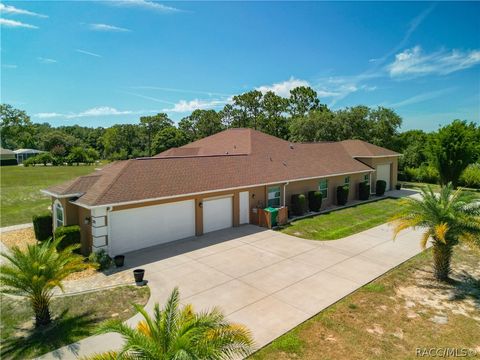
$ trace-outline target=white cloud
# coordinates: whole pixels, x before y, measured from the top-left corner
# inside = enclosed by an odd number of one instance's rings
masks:
[[[151,10],[164,13],[168,13],[181,12],[182,10],[172,7],[161,4],[157,2],[145,0],[122,0],[118,1],[112,1],[107,3],[119,6],[132,7],[145,8],[143,9]]]
[[[97,57],[101,58],[102,56],[98,54],[91,52],[79,49],[75,49],[75,51],[80,53],[95,57]]]
[[[81,112],[75,113],[72,112],[68,113],[46,112],[34,114],[34,118],[35,117],[43,119],[54,118],[64,118],[68,119],[88,117],[116,116],[123,115],[138,114],[153,113],[157,110],[142,110],[138,111],[124,110],[119,110],[115,108],[107,106],[100,106],[98,107],[91,108]]]
[[[10,14],[15,15],[27,15],[39,17],[44,18],[48,18],[48,16],[46,15],[41,14],[22,9],[20,9],[10,5],[6,5],[2,3],[0,3],[0,13]]]
[[[188,101],[184,100],[180,100],[180,101],[174,104],[173,108],[169,108],[161,110],[164,112],[179,112],[177,113],[191,112],[198,109],[210,109],[222,106],[230,100],[203,100],[195,99]]]
[[[105,24],[99,23],[92,23],[94,24],[89,24],[89,28],[92,30],[96,31],[111,32],[129,32],[132,31],[126,28],[119,27],[112,25]]]
[[[18,21],[8,19],[0,18],[0,25],[6,27],[17,28],[21,28],[38,29],[38,27],[34,25],[29,24]]]
[[[270,91],[274,92],[276,95],[284,97],[290,97],[290,90],[291,90],[297,87],[304,86],[310,86],[309,82],[305,80],[295,79],[294,77],[290,77],[290,79],[279,83],[275,83],[272,85],[268,85],[260,86],[255,89],[264,93]]]
[[[437,74],[444,75],[472,67],[480,63],[480,50],[463,51],[454,49],[450,51],[441,51],[430,54],[425,54],[420,46],[416,46],[410,49],[407,49],[400,53],[395,55],[395,60],[386,67],[391,77],[413,77],[431,74]]]
[[[451,92],[455,89],[452,87],[453,88],[449,88],[438,90],[427,92],[420,94],[414,96],[395,103],[392,103],[385,106],[396,108],[398,108],[427,101],[441,96]]]
[[[62,117],[66,115],[58,113],[52,112],[49,112],[45,113],[38,113],[33,115],[38,118],[45,119],[51,118]]]
[[[45,64],[50,64],[57,63],[57,60],[49,58],[37,57],[37,60],[42,63]]]

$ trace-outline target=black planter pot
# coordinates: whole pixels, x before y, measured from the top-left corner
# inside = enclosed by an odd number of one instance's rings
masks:
[[[143,283],[143,282],[145,271],[144,269],[134,269],[133,272],[136,284],[137,283]]]
[[[117,268],[118,267],[123,267],[124,265],[125,256],[123,255],[118,255],[114,257],[114,262]]]

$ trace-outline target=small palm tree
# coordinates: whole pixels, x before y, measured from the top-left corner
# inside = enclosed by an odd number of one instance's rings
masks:
[[[0,290],[2,293],[28,297],[35,315],[36,326],[48,325],[51,321],[50,302],[53,294],[53,290],[58,286],[63,292],[62,281],[71,273],[85,269],[88,265],[84,263],[82,256],[72,253],[81,245],[74,245],[67,247],[61,251],[57,251],[57,245],[62,241],[62,237],[58,237],[55,241],[50,240],[34,245],[28,245],[27,249],[23,251],[17,247],[13,247],[10,251],[10,254],[4,253],[0,254],[10,261],[0,266],[0,282],[2,286]]]
[[[454,191],[452,184],[442,187],[437,195],[429,185],[421,191],[422,200],[411,198],[405,199],[406,209],[395,218],[396,222],[394,230],[395,236],[404,229],[411,228],[421,228],[425,230],[421,240],[421,244],[424,249],[430,238],[433,246],[434,274],[437,279],[443,281],[447,280],[450,272],[450,266],[453,247],[462,241],[480,248],[480,201],[472,202],[467,202],[461,189]]]
[[[154,306],[153,317],[149,316],[142,307],[135,305],[136,309],[141,313],[144,318],[134,329],[119,321],[109,321],[99,329],[100,333],[115,332],[121,334],[125,340],[122,350],[118,353],[110,352],[95,355],[88,359],[93,360],[136,359],[168,360],[173,359],[225,359],[247,355],[251,352],[253,341],[249,331],[244,327],[240,325],[229,323],[219,309],[215,308],[208,312],[195,313],[191,305],[187,305],[182,308],[179,307],[179,291],[176,287],[171,294],[164,308],[160,309],[158,303]]]

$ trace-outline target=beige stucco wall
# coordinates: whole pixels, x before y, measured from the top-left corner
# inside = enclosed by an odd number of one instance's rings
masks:
[[[284,204],[284,196],[286,195],[285,200],[286,206],[290,207],[291,196],[295,194],[304,194],[306,197],[309,191],[317,191],[319,188],[319,181],[323,179],[328,179],[328,191],[327,198],[322,200],[322,209],[336,203],[336,190],[338,186],[344,185],[346,176],[350,176],[350,182],[349,201],[353,200],[358,198],[358,184],[364,181],[364,176],[370,172],[366,172],[364,173],[360,173],[341,176],[316,178],[314,179],[299,181],[295,181],[289,182],[285,189],[285,195],[283,190],[284,182],[273,186],[281,186],[281,203]]]
[[[386,190],[394,190],[397,183],[398,171],[398,156],[393,157],[371,158],[356,158],[360,161],[375,169],[377,165],[391,164],[390,177],[391,189]],[[375,191],[376,174],[375,171],[372,175],[372,191]]]

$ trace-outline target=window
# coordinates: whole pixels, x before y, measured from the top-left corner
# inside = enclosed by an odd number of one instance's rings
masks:
[[[55,221],[55,228],[59,227],[64,225],[64,211],[62,206],[60,202],[57,200],[55,203],[54,209]]]
[[[321,192],[323,200],[324,198],[325,200],[328,196],[328,180],[326,179],[322,179],[324,180],[320,180],[319,185],[319,191]]]
[[[370,174],[365,174],[364,177],[364,182],[368,184],[369,184],[370,180]]]
[[[344,178],[344,183],[345,185],[349,185],[350,183],[350,176],[348,176]]]
[[[268,207],[280,207],[280,203],[281,197],[280,187],[270,187],[268,190],[268,199],[267,203]]]

